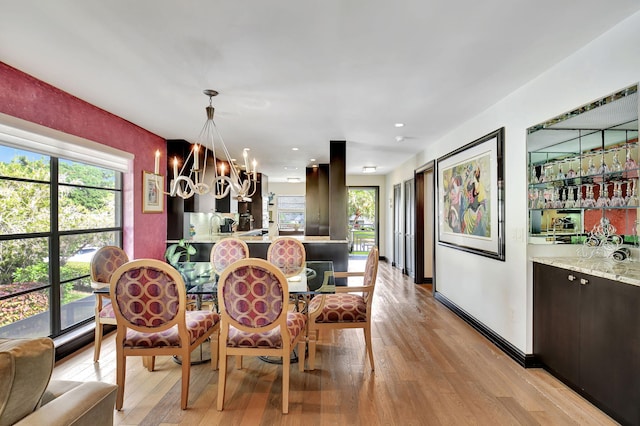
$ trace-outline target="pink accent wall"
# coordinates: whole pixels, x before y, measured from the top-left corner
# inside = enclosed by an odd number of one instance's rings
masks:
[[[142,213],[142,170],[154,171],[154,152],[160,150],[162,158],[166,158],[166,140],[144,129],[20,71],[0,62],[0,112],[12,116],[119,149],[134,154],[133,169],[124,175],[123,185],[124,207],[124,247],[130,258],[150,258],[163,259],[165,247],[167,223],[166,208],[163,214]]]

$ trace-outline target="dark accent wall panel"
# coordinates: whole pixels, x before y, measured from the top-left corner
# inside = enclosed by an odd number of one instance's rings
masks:
[[[319,233],[320,217],[320,208],[319,185],[319,167],[306,167],[306,188],[305,211],[305,235],[312,236],[322,235]]]
[[[347,239],[348,218],[347,213],[347,198],[346,175],[346,141],[330,141],[329,187],[330,198],[329,203],[329,235],[332,240],[340,240]]]

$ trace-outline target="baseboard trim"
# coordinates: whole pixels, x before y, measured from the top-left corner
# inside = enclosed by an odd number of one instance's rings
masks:
[[[487,327],[465,311],[459,307],[445,296],[436,291],[434,294],[434,298],[444,305],[486,338],[521,366],[527,368],[538,367],[539,364],[533,355],[527,355],[489,328]]]

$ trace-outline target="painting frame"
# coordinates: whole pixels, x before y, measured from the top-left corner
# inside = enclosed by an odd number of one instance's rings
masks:
[[[142,213],[164,213],[164,195],[161,188],[164,188],[164,176],[155,174],[147,171],[143,171],[142,176]]]
[[[505,262],[505,227],[504,138],[505,129],[502,127],[479,138],[437,159],[436,167],[437,187],[438,235],[438,244]]]

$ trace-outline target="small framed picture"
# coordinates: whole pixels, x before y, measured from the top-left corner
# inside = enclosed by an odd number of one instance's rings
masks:
[[[142,213],[162,213],[164,210],[164,195],[162,190],[164,187],[164,176],[145,171],[143,171],[142,194]]]

